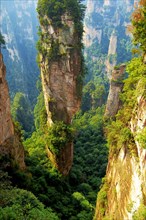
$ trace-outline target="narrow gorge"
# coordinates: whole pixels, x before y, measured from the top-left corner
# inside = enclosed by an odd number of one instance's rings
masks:
[[[45,0],[24,1],[10,0],[2,0],[0,40],[1,51],[0,56],[0,220],[8,219],[17,220],[29,219],[36,220],[146,220],[146,0]]]

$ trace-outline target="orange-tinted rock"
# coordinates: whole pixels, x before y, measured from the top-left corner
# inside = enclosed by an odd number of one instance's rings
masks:
[[[65,176],[68,174],[72,166],[73,158],[73,143],[69,143],[60,151],[59,155],[57,155],[53,154],[47,147],[47,154],[49,158],[55,166],[59,171],[61,173]]]
[[[45,18],[48,22],[48,26],[41,26],[44,35],[48,39],[49,43],[42,42],[43,46],[47,51],[51,51],[53,46],[56,45],[56,52],[53,58],[54,54],[50,54],[50,57],[40,53],[40,63],[42,84],[47,115],[48,127],[52,126],[53,122],[62,121],[67,125],[71,124],[72,119],[74,115],[79,109],[81,101],[81,95],[80,93],[82,85],[81,74],[81,49],[77,47],[80,43],[80,39],[75,30],[74,23],[71,16],[66,12],[61,18],[62,24],[61,28],[54,27],[49,18],[45,16]],[[58,156],[51,153],[48,149],[49,158],[55,166],[63,175],[67,175],[72,165],[73,157],[73,144],[74,143],[70,142],[61,150]]]
[[[104,217],[108,219],[119,220],[127,219],[128,220],[133,220],[133,216],[135,212],[140,208],[140,204],[144,203],[145,205],[146,197],[146,150],[142,147],[140,142],[135,138],[133,143],[134,149],[132,152],[130,149],[130,144],[125,145],[121,146],[120,150],[117,149],[116,154],[110,153],[109,158],[106,174],[106,185],[105,189],[106,189],[104,193],[106,194],[104,208],[102,206],[101,200],[97,200],[96,210],[94,220],[103,220]],[[146,99],[142,96],[137,99],[137,107],[131,116],[130,127],[131,131],[135,137],[139,132],[143,131],[146,127]],[[102,207],[104,210],[104,213],[102,213]]]
[[[3,62],[3,58],[1,53],[0,56],[0,152],[1,156],[7,156],[14,161],[12,162],[16,164],[22,169],[25,167],[24,160],[24,150],[19,138],[15,133],[15,131],[11,116],[10,107],[10,100],[8,86],[6,79],[6,68]]]
[[[10,108],[10,100],[9,95],[7,82],[5,78],[6,76],[6,69],[4,63],[3,64],[2,54],[0,54],[0,144],[1,144],[7,139],[13,135],[14,135],[14,128],[11,117]]]
[[[116,220],[131,220],[136,219],[133,217],[142,217],[143,220],[146,207],[146,146],[145,142],[146,116],[146,97],[145,82],[143,77],[137,83],[136,87],[137,95],[135,98],[135,104],[132,112],[131,113],[131,117],[127,125],[131,132],[131,137],[129,137],[129,140],[124,143],[120,142],[110,144],[110,150],[107,169],[106,172],[105,182],[101,189],[97,201],[95,214],[94,219],[95,220],[111,219]],[[119,73],[113,75],[113,79],[117,80],[120,75],[120,69]],[[118,132],[114,135],[116,140],[116,134],[119,138],[122,138]],[[142,135],[142,138],[139,138],[139,135]],[[138,215],[135,213],[139,213]]]

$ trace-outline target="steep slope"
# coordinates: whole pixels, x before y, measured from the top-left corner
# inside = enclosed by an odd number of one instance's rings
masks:
[[[39,74],[39,70],[36,63],[36,55],[37,53],[35,48],[37,39],[38,39],[37,34],[37,27],[38,25],[36,9],[36,1],[27,1],[26,5],[24,1],[6,0],[8,1],[2,0],[0,9],[1,11],[1,31],[5,39],[6,43],[6,48],[3,52],[4,60],[7,67],[7,78],[10,90],[11,99],[17,92],[21,92],[25,94],[27,98],[33,105],[36,100],[37,95],[36,82]]]
[[[1,52],[0,55],[0,126],[0,146],[1,162],[4,162],[5,160],[5,166],[8,166],[7,161],[8,157],[10,161],[14,163],[10,165],[18,164],[21,169],[25,168],[24,159],[24,150],[22,145],[19,139],[19,137],[16,133],[12,120],[10,110],[10,101],[8,87],[6,79],[5,80],[6,74],[6,68],[3,62],[3,58]]]
[[[137,82],[136,91],[137,89],[138,94],[136,98],[134,108],[131,112],[130,120],[128,123],[129,128],[125,127],[123,123],[121,123],[122,119],[117,119],[117,121],[110,126],[108,136],[111,148],[109,158],[106,174],[105,182],[98,196],[95,218],[99,220],[104,218],[118,220],[126,219],[130,220],[135,219],[145,219],[144,216],[146,217],[146,151],[146,101],[145,96],[146,94],[145,89],[146,81],[142,83],[143,78]],[[119,116],[126,118],[128,113],[123,116]],[[134,217],[135,216],[139,216],[138,218]],[[146,72],[146,66],[145,69]]]
[[[38,42],[39,56],[39,61],[41,72],[41,77],[47,117],[48,128],[52,128],[52,130],[56,143],[52,140],[47,146],[48,156],[55,166],[65,175],[68,173],[72,165],[73,155],[73,144],[71,140],[71,130],[69,126],[74,115],[80,106],[83,71],[83,60],[81,51],[82,47],[81,41],[83,29],[82,26],[83,12],[81,8],[82,6],[76,1],[72,1],[69,3],[65,1],[61,3],[53,3],[50,1],[45,1],[44,3],[40,0],[38,3],[38,11],[41,28],[40,33],[40,41]],[[60,137],[60,142],[56,139]]]
[[[140,1],[139,6],[133,14],[132,27],[132,32],[134,36],[134,43],[139,46],[139,50],[143,56],[141,57],[132,59],[127,66],[126,70],[129,74],[128,78],[124,82],[123,93],[122,91],[121,98],[123,102],[123,106],[116,116],[116,120],[107,126],[107,137],[110,150],[109,159],[104,183],[98,195],[95,217],[93,218],[100,220],[106,219],[121,220],[125,219],[132,220],[146,219],[146,66],[145,62],[146,46],[146,28],[145,30],[146,18],[145,14],[146,8],[146,1]],[[109,109],[109,117],[113,114],[112,109]]]

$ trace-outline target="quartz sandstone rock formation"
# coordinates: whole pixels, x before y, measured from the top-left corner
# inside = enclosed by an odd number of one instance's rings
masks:
[[[2,54],[0,54],[0,126],[0,144],[4,143],[5,140],[9,138],[13,135],[14,135],[14,127],[12,121],[10,110],[10,100],[9,96],[8,87],[5,77],[6,77],[6,70],[5,66],[3,62]]]
[[[146,95],[145,84],[141,78],[137,83],[136,90],[138,93],[135,105],[131,115],[131,119],[128,125],[130,129],[133,136],[132,142],[128,142],[125,144],[121,144],[121,146],[116,146],[115,154],[112,151],[112,149],[110,150],[105,182],[100,191],[105,193],[102,202],[99,198],[97,201],[96,210],[94,220],[103,220],[104,216],[106,219],[121,220],[133,220],[133,216],[142,206],[146,208],[146,147],[145,142],[141,142],[138,138],[138,135],[143,133],[146,128]],[[108,99],[109,103],[105,113],[109,116],[114,116],[117,111],[117,107],[113,110],[109,111],[112,106],[112,102]],[[110,95],[112,101],[115,97]],[[118,105],[113,103],[113,108]],[[113,87],[113,93],[117,89]]]
[[[117,69],[113,70],[112,75],[112,77],[110,83],[110,88],[108,97],[106,106],[105,117],[114,117],[118,111],[120,107],[120,93],[121,93],[123,88],[123,84],[122,80],[124,79],[125,68],[125,64],[123,64]]]
[[[75,35],[74,24],[71,18],[67,13],[62,18],[62,23],[65,25],[61,28],[56,30],[51,24],[46,27],[42,27],[43,32],[47,34],[54,42],[54,44],[58,44],[60,57],[59,57],[54,61],[49,61],[47,57],[42,57],[41,62],[41,71],[42,83],[46,108],[48,121],[48,125],[51,125],[55,120],[64,122],[68,124],[72,122],[71,121],[73,116],[79,108],[80,104],[80,97],[78,93],[78,78],[80,73],[81,65],[81,59],[79,55],[78,50],[73,47],[78,43],[78,37]],[[47,48],[48,51],[51,47],[51,44],[49,49],[48,46],[44,44]]]
[[[25,168],[24,159],[24,150],[22,145],[20,141],[19,142],[19,138],[15,132],[14,126],[12,121],[10,109],[10,101],[8,87],[6,79],[6,68],[3,62],[3,58],[1,52],[0,54],[0,152],[1,156],[7,156],[13,161],[13,165],[14,163],[18,165],[21,169]]]
[[[43,90],[47,115],[48,127],[52,126],[53,122],[62,121],[66,124],[71,124],[72,119],[75,113],[79,110],[81,99],[80,91],[82,86],[81,85],[81,50],[77,48],[80,41],[79,37],[75,30],[75,25],[73,19],[67,12],[61,16],[61,22],[62,24],[61,28],[55,28],[51,21],[46,15],[44,18],[48,24],[47,26],[41,25],[42,33],[50,40],[50,44],[43,42],[43,47],[49,52],[56,45],[55,57],[54,59],[54,54],[50,54],[50,57],[40,54],[40,63],[42,83]],[[57,157],[55,154],[53,154],[47,147],[47,152],[49,157],[52,162],[63,175],[67,175],[72,165],[73,157],[73,142],[66,144]]]
[[[126,219],[129,220],[133,220],[133,216],[143,202],[146,206],[146,149],[143,148],[136,138],[134,143],[135,147],[132,154],[128,146],[123,146],[118,153],[114,155],[112,154],[109,155],[109,160],[106,173],[106,182],[105,191],[107,196],[106,199],[106,205],[104,211],[107,219],[120,220]],[[130,123],[130,127],[131,131],[134,135],[136,137],[138,133],[142,131],[146,126],[146,100],[143,96],[139,96],[137,100],[137,108],[133,112]],[[101,213],[101,203],[97,202],[95,215],[94,220],[103,220]]]

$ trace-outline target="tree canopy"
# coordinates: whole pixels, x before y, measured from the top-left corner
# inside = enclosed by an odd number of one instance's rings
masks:
[[[134,38],[133,41],[134,44],[140,47],[145,54],[146,52],[146,0],[140,0],[140,1],[137,8],[136,9],[133,13],[132,16],[132,33]]]

